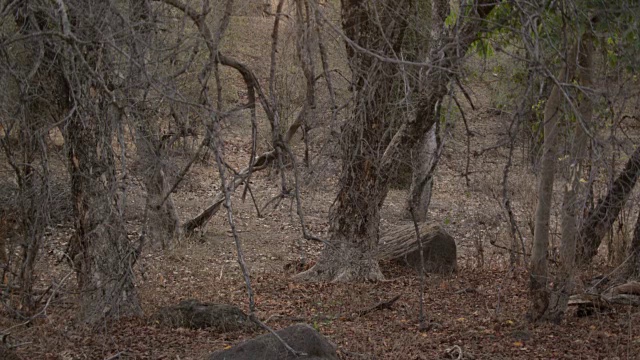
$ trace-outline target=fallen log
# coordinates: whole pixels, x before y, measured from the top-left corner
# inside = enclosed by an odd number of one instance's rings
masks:
[[[416,235],[414,223],[397,226],[382,233],[380,239],[377,254],[378,260],[387,260],[398,261],[409,265],[417,270],[421,269],[420,252],[420,243],[422,244],[424,267],[425,272],[446,274],[457,271],[457,251],[454,239],[439,224],[429,223],[420,223],[418,226],[421,242],[419,243]]]

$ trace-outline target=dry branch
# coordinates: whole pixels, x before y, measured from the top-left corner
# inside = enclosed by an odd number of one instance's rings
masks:
[[[390,309],[393,304],[401,297],[400,293],[389,300],[380,302],[377,304],[371,307],[361,310],[357,312],[357,317],[361,317],[369,313],[374,311],[386,309]]]
[[[419,250],[419,244],[417,240],[414,224],[401,226],[388,230],[381,234],[377,256],[378,260],[386,260],[398,258],[415,251]],[[443,230],[439,225],[431,223],[418,223],[419,232],[421,236],[423,244],[435,238],[444,234]]]

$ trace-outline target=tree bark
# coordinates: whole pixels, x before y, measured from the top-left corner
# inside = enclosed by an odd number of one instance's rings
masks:
[[[411,218],[412,209],[416,221],[423,222],[427,220],[427,214],[431,199],[433,183],[433,175],[437,165],[440,150],[442,147],[442,140],[440,137],[440,130],[439,121],[436,121],[434,126],[423,136],[412,151],[411,161],[412,165],[412,179],[405,209],[406,218]],[[431,46],[436,47],[441,46],[444,39],[445,31],[445,20],[449,14],[450,10],[450,6],[448,0],[434,0],[432,6],[432,33]],[[439,118],[440,114],[438,109],[435,116]]]
[[[139,166],[138,171],[142,178],[146,191],[146,220],[147,235],[151,240],[151,244],[158,244],[163,248],[169,245],[180,229],[178,216],[171,196],[168,192],[168,185],[165,175],[165,167],[164,148],[159,135],[154,129],[150,119],[151,115],[146,103],[146,97],[149,90],[149,83],[145,80],[147,69],[146,62],[147,48],[152,46],[153,25],[151,24],[152,12],[149,0],[130,0],[130,6],[131,16],[137,31],[131,31],[131,57],[129,73],[129,95],[127,99],[136,130],[135,141]]]
[[[393,90],[398,81],[395,66],[357,50],[347,45],[347,52],[353,79],[355,108],[352,117],[342,129],[342,173],[340,181],[340,189],[335,202],[330,211],[330,246],[326,246],[316,266],[301,274],[300,278],[322,279],[333,281],[373,281],[383,279],[375,254],[379,236],[380,207],[387,193],[388,181],[381,179],[381,172],[389,170],[381,168],[381,155],[385,148],[385,135],[392,117],[388,99],[393,98]],[[347,36],[359,46],[390,58],[400,52],[407,24],[406,18],[411,7],[410,1],[403,0],[393,5],[395,11],[390,13],[386,7],[391,5],[389,1],[371,2],[359,0],[342,0],[343,28]]]
[[[122,23],[109,4],[101,1],[91,1],[77,6],[59,9],[63,23],[63,31],[73,33],[77,38],[90,39],[80,45],[63,42],[61,54],[66,56],[62,64],[72,110],[65,119],[63,135],[68,152],[68,170],[70,175],[74,222],[74,233],[69,242],[67,254],[76,273],[79,289],[79,320],[94,324],[102,320],[142,314],[135,286],[133,268],[140,250],[133,247],[127,236],[123,218],[122,185],[117,179],[115,155],[112,145],[115,130],[125,116],[111,89],[116,72],[112,62],[114,58],[109,48],[98,45],[111,41],[111,34],[102,30],[126,25]],[[87,14],[85,6],[91,6],[93,11]]]
[[[77,276],[80,293],[80,319],[93,324],[104,317],[116,317],[140,314],[141,310],[134,285],[133,265],[137,254],[127,237],[117,193],[119,186],[115,172],[115,163],[111,143],[112,133],[110,119],[99,119],[103,122],[99,124],[97,119],[83,119],[75,116],[68,124],[65,139],[69,149],[68,158],[74,208],[74,225],[75,233],[70,240],[68,255],[72,260]]]
[[[419,247],[414,224],[400,225],[381,233],[379,246],[376,255],[379,260],[387,260],[396,259],[406,255],[419,249]],[[440,225],[433,223],[419,223],[418,226],[420,237],[425,237],[427,243],[432,238],[445,236],[449,236]]]
[[[342,0],[343,29],[353,44],[348,44],[347,51],[354,80],[355,106],[353,116],[345,125],[342,142],[342,173],[337,197],[330,213],[329,245],[325,246],[320,258],[314,267],[298,275],[301,280],[364,281],[383,279],[375,255],[379,239],[380,208],[386,197],[391,176],[397,169],[399,161],[435,123],[435,109],[438,102],[446,95],[448,82],[469,45],[475,40],[482,21],[495,6],[495,2],[479,2],[456,34],[442,43],[454,46],[433,49],[432,64],[425,77],[426,86],[414,118],[410,118],[401,124],[397,132],[389,140],[386,134],[391,128],[394,110],[389,105],[397,72],[392,63],[371,55],[368,51],[392,60],[401,48],[406,26],[407,15],[402,11],[409,11],[411,3],[407,1],[371,3],[363,0]],[[385,12],[390,8],[395,10],[391,13]]]
[[[580,229],[579,238],[578,256],[577,261],[578,265],[584,265],[590,263],[593,258],[597,253],[599,247],[604,237],[611,228],[625,204],[637,182],[640,172],[640,146],[638,146],[627,162],[624,168],[615,180],[604,198],[600,199],[595,207],[588,213],[586,221]]]
[[[629,246],[627,255],[627,259],[622,271],[621,272],[620,279],[629,280],[638,280],[640,277],[640,209],[638,215],[634,229],[633,237]]]
[[[417,222],[423,222],[427,220],[427,215],[431,200],[433,184],[433,176],[438,162],[439,152],[441,148],[440,129],[438,121],[423,137],[412,152],[413,152],[412,160],[413,164],[412,180],[407,201],[405,212],[410,217],[412,208]]]
[[[573,293],[575,285],[573,280],[578,231],[578,222],[581,217],[583,208],[586,203],[586,187],[581,181],[581,177],[584,173],[584,164],[586,160],[586,150],[589,138],[583,126],[590,127],[593,110],[593,105],[589,94],[582,92],[578,112],[581,120],[575,122],[574,139],[571,149],[569,170],[564,189],[562,212],[562,228],[560,250],[560,256],[561,262],[559,270],[555,277],[550,295],[549,306],[545,318],[555,322],[560,322],[567,309],[569,297]],[[588,89],[592,87],[592,75],[593,63],[592,59],[593,45],[591,35],[585,34],[582,40],[578,59],[579,63],[578,80],[581,87]]]
[[[558,135],[558,124],[563,115],[562,110],[563,96],[558,85],[555,85],[546,104],[544,114],[544,135],[543,152],[541,162],[541,169],[539,177],[538,200],[535,216],[534,238],[531,258],[530,275],[530,294],[531,304],[529,315],[531,320],[536,321],[545,317],[549,308],[548,269],[547,255],[549,240],[550,219],[557,158]],[[575,64],[570,63],[575,56],[568,55],[559,77],[560,81],[572,80]]]

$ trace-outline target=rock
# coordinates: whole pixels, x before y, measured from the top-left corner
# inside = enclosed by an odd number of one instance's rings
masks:
[[[310,326],[303,324],[297,324],[275,332],[294,350],[307,354],[307,356],[301,357],[297,357],[286,349],[282,343],[271,333],[265,334],[255,338],[245,341],[230,349],[214,353],[208,360],[293,360],[297,359],[314,360],[339,360],[336,351],[335,346]]]
[[[174,328],[185,328],[196,329],[209,328],[221,333],[230,331],[255,329],[256,325],[244,312],[235,306],[224,304],[202,303],[194,299],[190,299],[181,302],[177,305],[166,307],[159,310],[156,314],[151,317],[151,321],[162,325]]]
[[[457,249],[453,237],[446,233],[440,233],[432,238],[422,237],[424,265],[425,272],[443,274],[449,274],[457,271]],[[420,251],[419,249],[407,254],[405,260],[411,266],[416,269],[421,269],[420,256]]]
[[[452,236],[447,233],[440,225],[434,224],[420,224],[419,228],[421,243],[423,248],[424,270],[429,273],[449,274],[457,271],[457,249],[456,244]],[[409,224],[396,227],[381,235],[379,254],[378,258],[382,259],[399,261],[417,269],[421,268],[419,244],[415,232],[415,228],[413,224]]]

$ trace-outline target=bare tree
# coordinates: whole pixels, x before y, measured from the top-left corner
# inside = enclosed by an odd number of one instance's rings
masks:
[[[168,181],[166,177],[166,145],[173,139],[169,138],[165,142],[154,124],[153,113],[150,109],[150,102],[151,82],[154,76],[149,73],[147,65],[149,53],[148,49],[154,44],[153,35],[156,30],[153,25],[154,11],[149,0],[129,0],[129,9],[131,22],[126,25],[130,32],[129,41],[130,65],[129,69],[126,100],[129,104],[128,113],[135,131],[138,171],[142,178],[146,189],[146,213],[145,225],[147,229],[146,234],[151,240],[151,244],[158,244],[163,247],[168,246],[180,230],[179,219],[171,195],[168,191]]]
[[[559,124],[563,117],[563,110],[562,106],[564,98],[560,86],[555,85],[545,106],[544,115],[544,140],[538,191],[538,202],[536,208],[533,247],[531,257],[530,280],[530,288],[532,301],[531,318],[536,319],[544,316],[549,307],[547,250],[549,243],[550,219],[552,206],[553,190],[556,170],[559,136]],[[570,50],[564,59],[562,71],[558,77],[559,81],[566,83],[572,79],[576,66],[574,61],[575,55],[575,50]]]
[[[100,319],[141,313],[134,285],[133,267],[139,252],[128,239],[123,220],[122,178],[118,176],[118,160],[111,142],[121,130],[125,113],[121,86],[125,67],[120,65],[127,40],[118,36],[118,27],[127,28],[114,3],[99,1],[58,0],[54,1],[15,1],[4,4],[2,15],[5,20],[9,14],[15,14],[12,27],[6,28],[5,44],[14,44],[9,47],[2,46],[5,61],[3,67],[23,90],[21,96],[13,97],[23,110],[25,123],[24,134],[31,133],[31,137],[19,139],[22,145],[31,144],[23,154],[35,160],[34,155],[40,153],[37,163],[27,158],[20,162],[32,169],[27,171],[16,168],[17,177],[29,190],[33,210],[22,215],[23,230],[32,240],[25,253],[23,284],[28,294],[32,285],[33,267],[46,223],[46,209],[50,179],[44,137],[55,125],[62,129],[67,155],[75,232],[69,241],[67,256],[77,275],[81,308],[79,318],[93,323]],[[14,71],[19,63],[14,62],[30,52],[35,61],[28,65],[26,72]],[[45,166],[39,175],[34,171],[40,165]]]
[[[574,283],[573,279],[576,255],[576,246],[579,234],[578,227],[582,216],[586,198],[586,189],[584,178],[584,167],[586,160],[586,150],[589,138],[586,131],[591,129],[591,119],[593,111],[592,96],[588,91],[582,91],[579,101],[578,115],[581,120],[575,122],[573,133],[573,139],[568,160],[570,164],[565,174],[565,180],[562,211],[562,229],[560,249],[560,266],[552,286],[546,318],[556,322],[560,321],[566,311],[569,297],[574,291]],[[592,85],[593,57],[593,34],[585,33],[579,43],[577,80],[583,89],[590,89]],[[582,128],[587,125],[587,129]]]
[[[407,26],[406,20],[411,9],[411,2],[363,1],[344,1],[342,3],[344,33],[346,37],[348,55],[353,76],[354,110],[352,117],[345,125],[342,132],[342,171],[337,198],[330,211],[330,244],[326,245],[320,258],[314,267],[298,276],[302,279],[320,279],[334,281],[350,281],[377,280],[383,277],[374,255],[379,239],[380,208],[388,192],[389,180],[397,168],[400,159],[405,158],[408,152],[435,123],[437,105],[448,92],[447,85],[468,47],[476,38],[484,19],[497,3],[480,1],[461,12],[470,16],[460,17],[456,30],[443,41],[442,45],[431,49],[430,65],[424,78],[424,89],[417,107],[415,116],[402,121],[393,135],[389,134],[396,117],[392,112],[400,111],[387,101],[393,94],[394,86],[399,80],[396,64],[406,63],[399,59]]]
[[[12,255],[14,247],[10,246],[2,251],[11,250],[3,260],[3,274],[18,273],[17,279],[10,278],[10,284],[21,287],[21,303],[19,307],[26,314],[32,313],[37,305],[32,297],[33,288],[36,277],[35,268],[46,227],[50,223],[51,209],[55,208],[51,191],[52,178],[49,160],[50,156],[45,137],[68,106],[64,93],[64,82],[59,70],[60,61],[56,59],[56,49],[53,41],[41,35],[51,21],[47,5],[18,1],[4,6],[0,19],[5,25],[0,44],[0,79],[4,85],[0,95],[0,124],[4,132],[0,136],[0,143],[8,164],[13,171],[17,190],[12,196],[12,203],[3,204],[3,222],[7,223],[15,235],[21,234],[20,249],[20,258],[16,260]],[[3,182],[3,191],[9,191],[13,187],[7,182]]]

